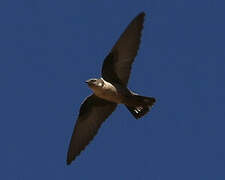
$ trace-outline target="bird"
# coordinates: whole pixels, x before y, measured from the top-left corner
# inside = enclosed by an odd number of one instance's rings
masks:
[[[87,85],[94,92],[85,99],[80,108],[78,116],[72,135],[67,154],[67,166],[81,153],[94,137],[97,133],[102,124],[112,113],[116,108],[118,104],[123,104],[136,119],[143,117],[152,107],[157,100],[153,97],[148,97],[139,95],[131,91],[127,86],[133,62],[137,54],[141,39],[141,35],[143,27],[145,12],[141,12],[132,20],[103,61],[102,69],[101,73],[102,77],[98,78],[92,78],[86,81]]]

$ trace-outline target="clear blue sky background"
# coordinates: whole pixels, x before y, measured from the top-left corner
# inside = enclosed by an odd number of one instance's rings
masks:
[[[225,10],[225,1],[213,0],[131,0],[127,1],[115,0],[111,1],[71,0],[64,1],[54,0],[0,0],[0,7],[0,143],[0,180],[7,180],[67,180],[71,179],[84,180],[94,179],[117,180],[194,180],[225,180],[225,94]],[[129,88],[141,94],[156,97],[157,102],[152,111],[141,120],[135,120],[123,106],[118,107],[111,117],[106,121],[93,141],[71,166],[66,166],[66,154],[73,127],[77,117],[80,105],[84,98],[91,93],[84,81],[90,78],[99,76],[103,60],[113,45],[130,21],[141,11],[146,11],[146,17],[140,50],[133,67]]]

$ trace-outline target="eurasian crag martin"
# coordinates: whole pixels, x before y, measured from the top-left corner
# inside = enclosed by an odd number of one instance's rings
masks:
[[[132,64],[137,54],[139,47],[143,25],[145,13],[143,12],[135,17],[125,30],[104,60],[102,71],[102,77],[98,79],[90,79],[86,81],[86,82],[93,92],[93,94],[86,98],[82,104],[80,110],[74,129],[71,139],[68,151],[67,158],[67,164],[70,164],[90,142],[93,139],[101,125],[111,114],[116,108],[118,104],[124,104],[131,113],[136,119],[140,118],[148,112],[155,102],[155,97],[149,97],[141,96],[133,92],[127,88],[129,78]]]

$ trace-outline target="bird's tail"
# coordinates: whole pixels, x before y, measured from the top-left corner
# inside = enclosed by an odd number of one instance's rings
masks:
[[[133,104],[138,104],[133,106],[127,105],[126,106],[127,108],[136,119],[138,119],[145,115],[151,108],[154,104],[156,100],[155,99],[154,97],[147,97],[138,95],[134,95],[132,98],[133,100],[131,101],[136,102]]]

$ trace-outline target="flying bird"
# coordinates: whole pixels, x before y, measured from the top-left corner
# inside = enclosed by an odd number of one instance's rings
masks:
[[[128,26],[120,37],[104,60],[101,73],[102,77],[97,79],[97,78],[90,79],[85,82],[93,92],[93,94],[86,98],[82,104],[79,113],[70,142],[70,143],[67,155],[67,164],[69,165],[80,153],[89,143],[93,139],[101,125],[111,114],[116,108],[118,104],[124,104],[130,112],[136,119],[140,118],[146,114],[151,108],[156,101],[154,97],[149,97],[141,96],[133,92],[127,88],[129,78],[132,64],[137,54],[139,47],[143,25],[145,13],[143,12],[135,17]]]

